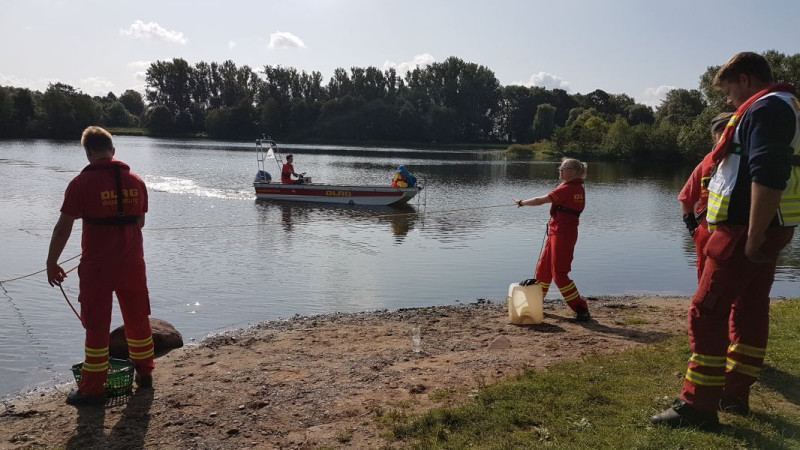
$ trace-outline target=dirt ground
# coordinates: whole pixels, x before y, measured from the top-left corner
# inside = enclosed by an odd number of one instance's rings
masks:
[[[589,323],[577,323],[563,302],[546,303],[544,324],[519,326],[509,325],[504,303],[481,301],[474,304],[295,318],[262,323],[247,329],[208,338],[200,344],[176,350],[157,360],[154,389],[140,389],[131,397],[110,402],[105,407],[76,409],[63,403],[67,392],[74,386],[60,386],[46,392],[4,400],[0,408],[0,448],[172,448],[203,449],[230,448],[377,448],[403,445],[390,439],[377,418],[390,411],[417,412],[466,400],[473,390],[525,370],[545,370],[553,364],[594,354],[613,353],[659,341],[671,335],[685,333],[688,298],[603,297],[588,300],[593,317]],[[421,352],[413,352],[411,330],[414,323],[421,324]]]

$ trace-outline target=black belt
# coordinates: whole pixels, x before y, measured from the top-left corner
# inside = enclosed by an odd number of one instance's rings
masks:
[[[557,206],[556,205],[555,210],[567,213],[575,216],[578,217],[582,214],[580,213],[582,212],[575,210],[562,206]]]
[[[140,216],[123,216],[121,217],[93,218],[87,217],[83,217],[84,222],[94,225],[110,226],[121,225],[132,225],[137,224]]]

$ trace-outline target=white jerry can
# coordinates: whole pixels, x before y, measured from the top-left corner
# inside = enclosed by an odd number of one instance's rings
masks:
[[[520,325],[542,323],[544,318],[543,311],[543,292],[541,287],[538,283],[527,286],[522,286],[517,283],[514,283],[509,286],[509,291],[507,299],[508,311],[510,323]]]

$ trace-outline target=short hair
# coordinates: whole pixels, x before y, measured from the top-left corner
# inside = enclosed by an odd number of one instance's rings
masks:
[[[739,76],[743,74],[757,78],[763,82],[770,83],[773,81],[773,74],[768,62],[765,57],[753,52],[740,52],[735,55],[719,69],[713,80],[713,85],[718,88],[723,81],[735,81]]]
[[[568,167],[574,169],[576,172],[576,177],[583,179],[585,179],[587,174],[587,164],[576,159],[572,158],[566,158],[562,158],[561,167]]]
[[[712,134],[718,131],[720,132],[724,131],[725,128],[734,114],[729,112],[725,112],[717,115],[712,119],[710,125],[710,129]]]
[[[81,143],[85,150],[90,152],[111,150],[113,147],[112,136],[109,132],[102,128],[97,126],[89,126],[82,132]]]
[[[286,157],[286,159],[291,159],[293,158],[293,154],[288,154]]]

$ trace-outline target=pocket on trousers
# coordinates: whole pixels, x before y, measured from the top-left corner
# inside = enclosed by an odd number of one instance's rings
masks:
[[[705,249],[707,257],[711,258],[718,261],[724,261],[731,257],[735,248],[745,236],[747,230],[746,227],[719,227],[709,238],[706,244]]]

